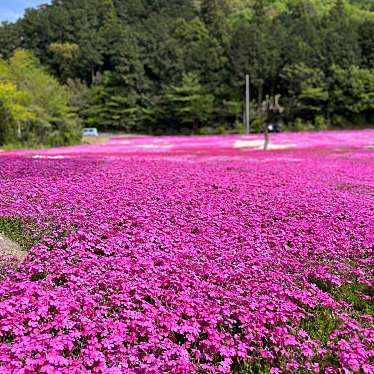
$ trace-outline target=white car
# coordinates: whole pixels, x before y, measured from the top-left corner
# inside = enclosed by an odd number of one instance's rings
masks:
[[[82,135],[85,136],[97,136],[99,135],[98,132],[97,128],[83,128],[82,131]]]

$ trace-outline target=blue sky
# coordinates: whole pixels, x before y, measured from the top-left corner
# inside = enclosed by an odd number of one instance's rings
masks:
[[[50,0],[0,0],[0,21],[14,21],[21,16],[22,16],[25,9],[50,2]]]

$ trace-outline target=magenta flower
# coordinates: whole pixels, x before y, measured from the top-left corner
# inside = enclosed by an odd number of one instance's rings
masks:
[[[24,221],[30,235],[42,238],[30,250],[23,263],[0,258],[0,373],[192,373],[200,371],[227,373],[253,365],[264,365],[271,374],[301,370],[318,373],[373,372],[373,317],[368,314],[373,273],[374,216],[373,212],[374,172],[373,153],[367,146],[374,144],[374,131],[344,132],[281,134],[273,136],[273,145],[283,145],[268,152],[237,147],[259,138],[255,136],[131,138],[114,138],[108,144],[36,151],[2,152],[0,159],[0,217],[16,217]],[[311,326],[318,326],[321,320],[329,322],[322,339]],[[359,303],[343,295],[356,286]]]

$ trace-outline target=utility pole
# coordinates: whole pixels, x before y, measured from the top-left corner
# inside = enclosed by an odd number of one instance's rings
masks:
[[[246,74],[246,113],[245,118],[246,130],[246,134],[250,134],[250,81],[249,76],[250,75]]]

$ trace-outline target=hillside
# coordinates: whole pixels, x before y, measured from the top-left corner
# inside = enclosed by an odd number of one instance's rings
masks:
[[[252,110],[252,129],[257,132],[268,118],[259,108],[267,96],[281,95],[281,102],[285,110],[281,119],[289,129],[320,129],[332,126],[338,127],[370,125],[373,121],[374,69],[374,2],[370,0],[357,1],[331,0],[232,0],[54,0],[51,4],[28,10],[23,18],[14,24],[3,24],[0,28],[0,52],[6,60],[18,47],[31,51],[61,83],[68,86],[73,98],[72,103],[84,126],[94,126],[100,129],[150,133],[231,132],[242,131],[243,92],[244,76],[248,72],[251,78]]]

